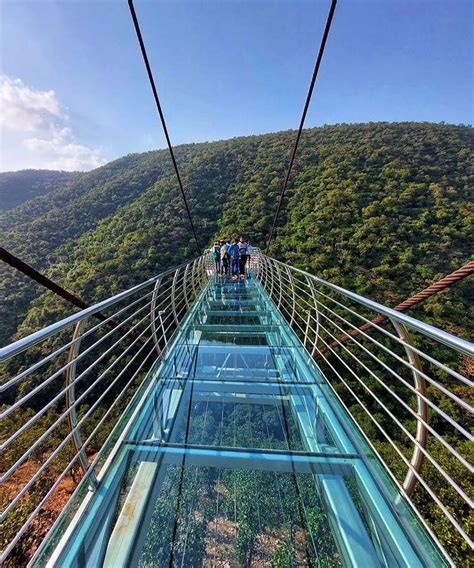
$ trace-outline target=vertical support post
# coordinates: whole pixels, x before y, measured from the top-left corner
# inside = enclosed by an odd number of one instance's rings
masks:
[[[190,265],[189,263],[188,263],[185,268],[183,278],[183,288],[184,300],[187,308],[189,309],[189,302],[187,288],[187,277]]]
[[[318,303],[316,295],[314,288],[314,284],[312,280],[309,276],[305,274],[305,278],[308,286],[310,290],[313,303],[315,311],[316,327],[315,332],[315,336],[311,352],[311,356],[314,357],[317,349],[317,345],[319,338],[319,329],[320,325],[319,320],[319,314]],[[308,327],[309,325],[309,321],[311,312],[309,312],[308,317]]]
[[[406,476],[403,485],[404,492],[410,497],[412,495],[418,481],[415,472],[420,474],[424,459],[424,455],[421,448],[426,449],[428,431],[426,424],[428,421],[428,406],[424,398],[426,398],[426,382],[423,376],[419,375],[422,368],[420,359],[418,355],[411,347],[411,340],[410,335],[405,325],[391,318],[389,318],[403,343],[407,358],[413,368],[413,374],[416,392],[420,394],[417,395],[417,420],[416,439],[417,445],[415,445],[410,463],[414,470],[409,469]]]
[[[260,255],[260,259],[259,276],[259,280],[263,288],[265,289],[264,278],[266,274],[265,269],[264,271],[265,260],[264,256],[261,252]]]
[[[304,339],[303,343],[305,350],[306,348],[310,324],[310,316],[311,310],[307,309],[309,310],[306,310],[307,316],[306,326]]]
[[[274,263],[275,265],[275,269],[277,274],[278,286],[279,289],[277,306],[279,310],[280,308],[282,303],[283,291],[283,282],[281,270],[278,263]]]
[[[200,280],[201,288],[203,287],[206,281],[206,277],[210,274],[206,271],[205,266],[205,257],[203,254],[199,259],[199,263],[201,267],[201,278]]]
[[[156,319],[155,315],[156,307],[156,302],[158,295],[158,291],[160,287],[161,283],[161,277],[156,281],[152,296],[151,306],[150,310],[151,324],[152,336],[155,348],[159,357],[161,353],[161,348],[160,348],[157,334]],[[159,312],[160,321],[161,319],[161,312]]]
[[[270,278],[270,270],[269,266],[270,262],[267,257],[264,257],[264,261],[263,265],[264,267],[264,271],[263,275],[265,276],[265,282],[263,286],[268,293],[268,288],[269,287],[268,282]]]
[[[279,286],[279,296],[277,306],[279,310],[282,303],[283,295],[283,280],[281,274],[281,270],[278,264],[276,264],[277,272],[278,272]]]
[[[171,306],[174,320],[177,327],[179,326],[179,320],[177,316],[176,307],[176,285],[180,269],[181,268],[177,268],[174,274],[172,283],[171,288]]]
[[[292,296],[292,309],[290,322],[290,326],[292,327],[295,320],[296,302],[295,292],[294,287],[294,280],[293,276],[289,267],[285,264],[284,267],[289,279]]]
[[[195,262],[196,273],[194,277],[195,283],[197,283],[197,287],[195,290],[196,297],[198,295],[202,287],[203,283],[204,275],[207,274],[208,266],[207,268],[207,263],[203,255],[196,259]]]
[[[195,279],[196,279],[195,272],[196,262],[197,264],[198,259],[196,259],[192,262],[191,269],[191,282],[194,295],[194,299],[195,298],[197,297],[197,293]]]
[[[270,290],[269,295],[272,300],[273,300],[274,281],[275,281],[273,262],[273,261],[269,259],[268,262],[270,278]]]
[[[70,364],[65,371],[66,394],[65,395],[68,412],[67,418],[70,432],[72,433],[72,443],[76,454],[78,454],[80,466],[85,476],[89,470],[89,464],[86,452],[83,446],[81,435],[77,423],[77,415],[75,403],[76,360],[80,347],[82,335],[86,327],[87,318],[78,322],[75,327],[73,335],[73,342],[68,353],[67,363]],[[88,475],[91,482],[91,488],[94,489],[97,485],[97,480],[94,472],[91,470]]]

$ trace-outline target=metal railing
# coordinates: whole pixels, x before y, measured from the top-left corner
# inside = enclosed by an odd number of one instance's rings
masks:
[[[468,459],[472,442],[472,381],[463,369],[473,368],[474,344],[396,311],[255,251],[251,264],[256,277],[313,358],[339,399],[362,429],[368,442],[378,454],[402,492],[432,528],[436,524],[435,517],[441,513],[460,537],[452,543],[473,546],[468,527],[468,519],[473,506],[472,465]],[[376,316],[384,316],[385,323],[373,323]]]
[[[12,344],[0,349],[1,443],[1,471],[0,482],[4,488],[0,518],[2,530],[1,564],[15,548],[15,557],[20,559],[28,542],[28,534],[41,526],[41,516],[54,520],[55,511],[65,505],[63,489],[67,490],[66,499],[86,474],[92,491],[108,453],[114,445],[116,433],[114,428],[137,394],[143,389],[145,380],[208,279],[207,257],[203,256],[176,268],[162,273],[139,285],[68,317]],[[100,313],[101,322],[95,318]]]
[[[14,550],[17,559],[28,546],[28,535],[37,529],[36,520],[45,515],[49,526],[73,490],[86,475],[92,492],[103,472],[104,462],[117,441],[117,424],[131,413],[134,403],[145,390],[148,373],[167,350],[170,340],[209,278],[212,264],[207,254],[47,327],[0,350],[1,438],[1,482],[4,488],[2,499],[2,561]],[[462,370],[474,354],[474,344],[268,257],[255,248],[249,268],[316,363],[337,396],[365,434],[367,443],[377,452],[405,496],[432,527],[434,511],[425,496],[455,530],[461,542],[473,547],[468,532],[468,516],[472,506],[472,464],[468,461],[471,441],[472,409],[468,401],[473,383]],[[374,316],[385,316],[386,323],[373,323]]]

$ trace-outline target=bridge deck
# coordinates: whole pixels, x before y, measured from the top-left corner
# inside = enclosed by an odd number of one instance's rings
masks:
[[[267,566],[404,566],[409,567],[446,565],[446,561],[365,440],[297,338],[257,281],[224,282],[211,280],[181,328],[171,348],[153,370],[148,387],[122,431],[121,443],[95,492],[90,492],[73,520],[63,521],[50,539],[55,548],[49,564],[60,566]]]

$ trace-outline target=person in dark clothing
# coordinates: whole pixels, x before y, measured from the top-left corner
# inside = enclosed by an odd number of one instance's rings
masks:
[[[229,247],[228,251],[231,261],[231,268],[232,280],[236,280],[238,278],[240,265],[240,260],[239,239],[235,238],[233,244]]]
[[[230,241],[228,240],[226,241],[222,240],[220,241],[221,251],[221,266],[222,272],[221,272],[223,276],[229,274],[230,262],[230,257],[228,251],[228,249],[230,245]]]
[[[245,241],[244,237],[240,237],[238,245],[239,249],[239,273],[241,279],[245,279],[246,275],[246,265],[250,257],[250,245]]]

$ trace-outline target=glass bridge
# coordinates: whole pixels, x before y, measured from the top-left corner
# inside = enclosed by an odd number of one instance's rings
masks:
[[[311,335],[306,328],[303,343],[278,303],[286,294],[270,288],[259,267],[253,267],[253,277],[235,282],[209,275],[203,263],[200,274],[207,276],[201,287],[196,287],[195,264],[180,271],[193,277],[182,286],[183,294],[170,300],[172,331],[167,340],[165,315],[159,308],[159,291],[164,279],[152,280],[153,294],[148,296],[154,316],[150,346],[156,350],[149,369],[97,456],[84,455],[89,444],[77,435],[85,412],[71,415],[80,397],[76,359],[80,357],[78,335],[68,345],[73,348],[74,374],[69,384],[68,418],[79,464],[82,458],[84,478],[31,563],[36,566],[93,567],[230,566],[274,566],[427,567],[453,564],[350,414],[304,344]],[[173,272],[169,290],[175,290],[180,280]],[[83,319],[78,318],[79,334],[84,335]]]

